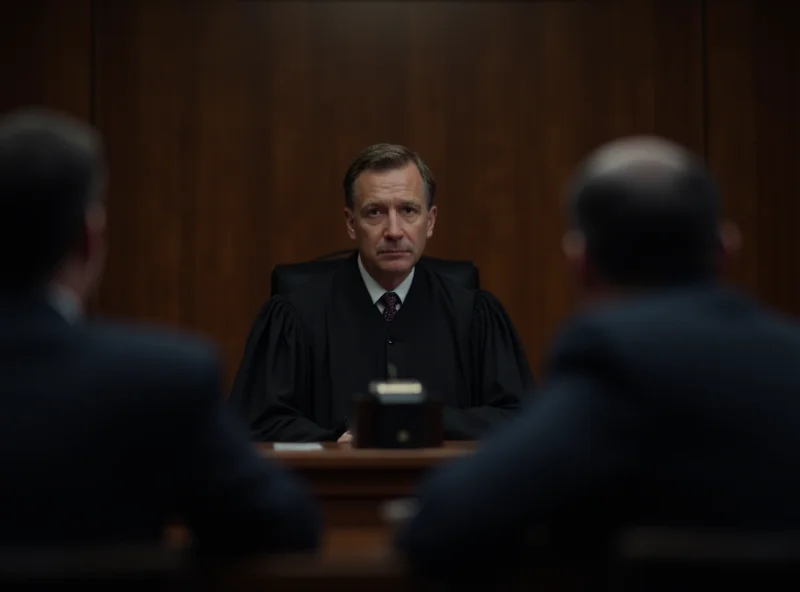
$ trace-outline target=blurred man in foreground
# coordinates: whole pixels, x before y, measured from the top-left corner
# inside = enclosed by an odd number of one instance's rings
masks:
[[[168,521],[180,519],[192,530],[200,550],[211,554],[309,549],[317,547],[320,526],[315,504],[307,491],[286,474],[259,457],[243,428],[230,415],[221,394],[221,366],[212,346],[177,334],[84,320],[81,311],[102,273],[105,255],[105,172],[100,142],[89,128],[65,116],[42,110],[24,110],[0,120],[0,342],[0,482],[0,546],[43,546],[160,540]]]
[[[680,147],[659,138],[628,138],[606,145],[591,155],[578,174],[571,195],[572,228],[564,240],[565,253],[577,276],[586,308],[564,329],[548,363],[546,384],[530,409],[472,456],[440,470],[419,490],[419,511],[399,536],[399,544],[418,568],[430,574],[452,574],[471,562],[490,565],[512,551],[532,529],[549,527],[574,543],[628,525],[791,529],[800,526],[799,498],[800,448],[800,333],[795,325],[720,284],[717,278],[724,259],[738,248],[738,233],[720,220],[717,190],[703,164]]]

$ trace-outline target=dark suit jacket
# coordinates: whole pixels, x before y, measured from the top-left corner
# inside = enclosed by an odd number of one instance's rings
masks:
[[[320,523],[315,502],[303,486],[259,456],[250,443],[246,430],[233,419],[221,394],[221,374],[217,356],[210,345],[171,333],[89,322],[68,323],[42,298],[0,297],[0,483],[0,545],[55,545],[142,541],[161,538],[167,521],[182,519],[193,529],[199,549],[212,553],[237,553],[241,551],[310,549],[318,543]]]
[[[564,330],[549,362],[545,387],[524,413],[473,456],[437,472],[420,490],[420,510],[398,541],[421,570],[443,574],[475,560],[489,564],[509,552],[527,530],[542,526],[572,533],[572,542],[627,524],[781,529],[800,527],[800,333],[794,323],[775,315],[735,293],[713,285],[699,285],[608,306],[581,315]]]

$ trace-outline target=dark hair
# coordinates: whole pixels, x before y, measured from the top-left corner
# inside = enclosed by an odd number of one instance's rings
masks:
[[[355,185],[358,178],[363,171],[385,171],[397,169],[404,167],[410,163],[414,163],[422,177],[428,208],[433,206],[435,198],[436,184],[431,171],[419,155],[406,147],[401,145],[384,143],[380,143],[369,146],[360,153],[352,163],[346,172],[343,183],[346,207],[351,209],[354,207]]]
[[[590,169],[579,175],[573,194],[572,209],[573,224],[584,236],[587,259],[593,263],[607,281],[617,286],[636,287],[675,285],[712,278],[716,274],[719,243],[718,229],[719,197],[713,180],[700,161],[689,158],[678,168],[652,162],[631,164],[623,170],[593,174]]]
[[[78,246],[82,237],[86,209],[92,200],[100,199],[104,170],[100,140],[90,127],[66,115],[40,108],[31,108],[9,113],[0,122],[0,218],[0,285],[12,288],[26,288],[49,281],[65,257]]]

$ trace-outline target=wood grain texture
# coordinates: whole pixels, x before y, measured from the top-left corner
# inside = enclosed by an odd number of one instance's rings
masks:
[[[0,53],[4,56],[0,64],[0,78],[3,82],[0,92],[0,113],[31,105],[38,105],[66,112],[84,121],[91,122],[92,94],[92,39],[91,0],[72,0],[65,2],[58,0],[26,0],[6,9],[0,23]]]
[[[2,110],[32,103],[49,105],[97,122],[106,139],[111,167],[109,271],[98,298],[101,313],[173,325],[209,336],[220,344],[229,379],[236,370],[253,317],[269,293],[269,274],[274,264],[303,260],[350,246],[343,225],[341,179],[349,162],[362,147],[376,141],[404,142],[421,153],[437,175],[441,216],[428,253],[476,261],[484,284],[506,305],[537,372],[559,323],[573,310],[573,291],[559,245],[565,222],[563,194],[570,173],[590,148],[623,134],[658,133],[683,143],[707,156],[727,197],[727,210],[744,231],[744,251],[730,273],[733,280],[767,303],[794,315],[800,311],[796,252],[798,129],[798,46],[788,6],[749,0],[620,0],[605,2],[209,2],[199,3],[30,0],[0,24],[3,53],[15,57],[0,66],[7,83],[0,92]]]
[[[570,172],[587,150],[620,134],[657,132],[702,149],[701,9],[695,1],[631,0],[622,2],[506,3],[298,2],[199,3],[189,10],[183,3],[99,2],[97,20],[97,119],[108,140],[112,170],[110,268],[99,299],[104,313],[173,324],[209,335],[220,342],[230,376],[236,370],[253,317],[269,293],[269,272],[276,263],[303,260],[349,246],[343,222],[341,181],[347,165],[363,146],[380,141],[402,142],[419,151],[433,169],[439,185],[439,220],[429,254],[476,261],[484,284],[506,305],[536,368],[558,324],[572,309],[572,289],[559,247],[563,226],[563,191]]]
[[[434,468],[472,453],[477,447],[474,442],[445,442],[444,447],[421,449],[356,449],[347,444],[326,443],[322,451],[295,451],[273,450],[273,443],[257,444],[260,452],[285,468],[289,469],[306,482],[321,504],[326,529],[355,529],[370,528],[382,530],[385,535],[389,526],[385,514],[385,503],[413,496],[425,474]]]
[[[800,182],[796,171],[800,156],[800,44],[797,33],[797,20],[791,6],[750,0],[710,0],[707,4],[708,42],[708,160],[716,173],[726,197],[728,214],[742,229],[744,251],[731,272],[734,280],[764,302],[792,315],[800,314],[800,260],[797,224],[800,219]]]

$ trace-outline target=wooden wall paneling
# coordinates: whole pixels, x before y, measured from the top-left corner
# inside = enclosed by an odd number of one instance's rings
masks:
[[[191,282],[196,255],[187,239],[195,219],[197,186],[202,173],[198,156],[198,126],[194,125],[201,117],[195,90],[200,73],[193,49],[203,41],[196,34],[194,10],[161,11],[162,18],[147,18],[147,12],[159,9],[154,3],[132,2],[98,2],[97,17],[96,111],[98,123],[106,139],[110,164],[109,205],[109,264],[99,297],[101,310],[107,314],[185,326],[190,325]]]
[[[486,285],[505,303],[537,368],[557,326],[572,309],[572,294],[559,243],[564,224],[562,192],[570,173],[587,150],[618,135],[656,132],[706,154],[726,194],[728,211],[744,231],[744,249],[732,277],[766,302],[792,314],[800,311],[796,248],[798,133],[798,46],[790,6],[746,0],[619,0],[612,2],[525,3],[271,2],[185,4],[75,0],[32,0],[18,4],[0,24],[0,48],[3,52],[0,112],[34,103],[61,109],[99,125],[106,138],[111,167],[109,270],[99,296],[103,313],[168,323],[205,333],[221,343],[230,376],[235,370],[253,315],[268,293],[269,272],[274,263],[308,258],[349,245],[342,227],[341,177],[352,156],[368,142],[404,142],[423,153],[438,177],[441,215],[430,254],[476,260]]]
[[[0,53],[4,56],[0,66],[0,78],[4,81],[0,92],[0,113],[30,105],[37,105],[64,111],[87,122],[91,120],[91,0],[77,0],[66,2],[62,0],[28,0],[24,2],[15,2],[13,8],[8,8],[0,22]]]
[[[557,325],[572,309],[571,286],[559,246],[564,222],[563,189],[571,171],[588,149],[621,134],[660,132],[702,151],[701,5],[691,0],[627,0],[614,2],[496,3],[307,2],[181,3],[98,2],[97,113],[108,142],[113,175],[110,208],[112,251],[100,301],[105,312],[180,325],[209,335],[220,341],[230,376],[235,371],[255,312],[268,295],[269,272],[275,263],[309,258],[350,245],[343,227],[341,179],[350,160],[368,143],[387,140],[409,144],[429,162],[439,182],[440,219],[428,252],[440,256],[472,259],[480,266],[484,284],[507,306],[536,368]]]
[[[15,2],[13,8],[8,8],[0,22],[0,78],[3,82],[0,92],[0,115],[25,107],[39,106],[64,112],[87,123],[93,123],[92,0],[30,0],[25,2]],[[91,312],[96,308],[95,299],[86,304]]]
[[[708,158],[724,192],[728,214],[740,226],[743,236],[743,250],[732,270],[732,278],[766,303],[792,314],[800,314],[800,257],[798,253],[797,224],[800,217],[798,166],[800,159],[800,69],[800,45],[796,18],[789,4],[743,0],[707,0],[708,92]]]

